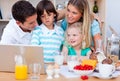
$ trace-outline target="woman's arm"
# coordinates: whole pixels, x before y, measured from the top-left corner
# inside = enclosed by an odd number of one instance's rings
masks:
[[[66,9],[62,9],[64,10],[57,10],[58,14],[58,18],[57,19],[58,21],[66,17],[65,16]]]
[[[102,40],[101,37],[100,33],[96,34],[95,34],[93,38],[95,50],[97,49],[97,45],[96,47],[97,43],[96,41],[98,40]]]
[[[102,40],[100,27],[98,21],[94,20],[93,20],[91,28],[91,32],[93,40],[95,51],[96,49],[96,41],[98,40]]]

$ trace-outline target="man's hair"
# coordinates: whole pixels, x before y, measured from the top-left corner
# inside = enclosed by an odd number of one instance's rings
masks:
[[[23,23],[26,21],[26,17],[27,18],[34,15],[35,13],[36,15],[36,10],[30,2],[22,0],[18,1],[12,6],[12,15],[14,19],[19,21]]]

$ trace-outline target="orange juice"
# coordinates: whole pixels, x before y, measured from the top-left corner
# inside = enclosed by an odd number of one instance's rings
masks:
[[[16,65],[15,68],[15,75],[16,79],[22,80],[27,79],[27,65]]]

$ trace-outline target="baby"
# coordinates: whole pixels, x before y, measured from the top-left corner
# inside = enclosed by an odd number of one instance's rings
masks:
[[[65,63],[67,60],[67,56],[73,55],[78,57],[78,60],[81,61],[85,59],[89,59],[90,54],[92,53],[90,48],[89,47],[85,48],[81,47],[84,45],[82,45],[85,38],[85,35],[83,33],[81,25],[82,27],[82,23],[78,22],[77,22],[73,24],[72,24],[69,26],[68,27],[66,31],[66,42],[64,44],[62,51],[64,55],[65,59],[64,60]]]

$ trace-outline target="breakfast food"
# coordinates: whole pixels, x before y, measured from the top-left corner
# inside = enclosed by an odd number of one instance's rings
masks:
[[[93,70],[93,66],[89,65],[85,64],[87,65],[77,65],[73,68],[76,70]]]
[[[96,60],[86,59],[82,61],[82,65],[90,65],[94,67],[92,68],[95,68],[97,63],[97,61]]]
[[[110,58],[107,58],[103,60],[102,63],[103,64],[112,64],[113,62],[114,61]]]
[[[92,53],[89,58],[92,60],[95,60],[100,63],[105,59],[106,59],[106,57],[103,52],[95,52],[97,53]]]
[[[56,63],[54,65],[54,69],[60,69],[59,65]]]
[[[47,70],[52,70],[54,68],[53,65],[48,65],[47,68]]]
[[[110,57],[113,61],[114,62],[116,63],[119,59],[119,56],[117,55],[111,55]]]
[[[120,61],[119,61],[115,63],[116,68],[117,67],[120,67]]]
[[[92,53],[92,55],[91,53],[89,58],[92,60],[96,60],[97,62],[97,54],[96,53]]]
[[[82,75],[80,78],[83,80],[87,80],[88,78],[88,76],[86,75]]]

